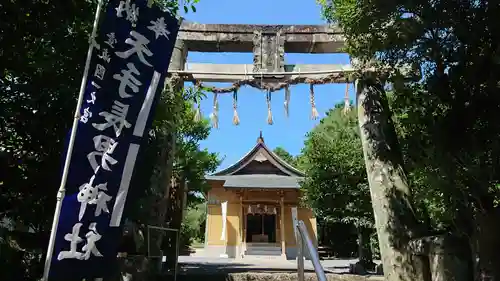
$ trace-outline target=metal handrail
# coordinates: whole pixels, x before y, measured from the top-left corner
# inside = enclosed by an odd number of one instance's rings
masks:
[[[180,233],[179,229],[175,229],[171,228],[154,226],[152,225],[148,225],[147,228],[147,252],[148,258],[152,258],[153,257],[155,258],[160,257],[160,269],[161,269],[163,262],[163,252],[164,251],[160,250],[160,256],[155,256],[151,255],[150,248],[151,247],[150,242],[150,229],[153,229],[167,232],[168,231],[175,232],[176,234],[176,257],[174,271],[174,281],[177,281],[178,265],[179,249]]]
[[[297,230],[296,234],[296,238],[298,250],[298,281],[305,281],[304,270],[304,249],[308,250],[318,281],[327,281],[327,279],[323,268],[320,262],[318,253],[309,235],[306,227],[303,221],[297,221],[295,227]]]

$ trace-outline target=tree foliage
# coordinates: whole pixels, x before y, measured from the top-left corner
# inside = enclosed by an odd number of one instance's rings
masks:
[[[35,251],[39,253],[45,250],[55,203],[55,195],[59,185],[63,145],[63,141],[71,123],[88,43],[88,31],[92,24],[95,5],[88,1],[6,1],[1,1],[0,9],[0,171],[0,221],[9,220],[14,227],[25,232],[27,227],[35,233],[26,239],[22,239],[24,235],[18,232],[5,232],[3,238],[13,243],[4,244],[5,240],[0,241],[2,249],[0,275],[2,280],[22,279],[27,280],[40,277],[42,268],[39,257],[28,252]],[[16,243],[19,247],[13,247]],[[9,277],[9,273],[15,274]]]
[[[207,138],[210,132],[211,127],[208,119],[204,119],[199,122],[194,121],[194,113],[192,103],[195,99],[199,99],[203,94],[190,88],[186,88],[178,101],[167,98],[157,107],[157,114],[153,126],[154,134],[151,134],[144,164],[140,181],[149,182],[149,188],[145,189],[141,195],[135,210],[131,212],[136,220],[142,223],[152,223],[157,212],[151,210],[156,208],[159,201],[164,196],[162,170],[164,166],[160,163],[164,160],[161,153],[164,149],[165,142],[174,122],[176,126],[176,140],[174,160],[174,171],[179,177],[188,182],[189,193],[187,202],[188,206],[198,204],[201,199],[195,193],[206,193],[209,187],[204,178],[205,174],[215,171],[220,163],[218,154],[209,152],[207,149],[201,150],[198,142]],[[176,117],[171,114],[175,104],[179,112]],[[173,97],[168,94],[166,96]]]
[[[351,111],[345,116],[342,112],[343,103],[330,110],[315,128],[308,134],[303,151],[303,156],[308,163],[305,168],[306,176],[302,184],[305,195],[317,213],[323,220],[353,224],[357,227],[373,227],[373,215],[363,155],[357,122],[356,111]]]
[[[430,223],[436,231],[451,231],[469,238],[472,249],[478,253],[483,274],[500,278],[500,256],[490,249],[500,246],[498,227],[491,227],[491,222],[499,219],[499,197],[498,180],[500,145],[496,137],[500,132],[500,126],[496,119],[500,102],[498,78],[500,74],[500,26],[495,22],[500,9],[499,1],[405,1],[391,2],[375,0],[354,1],[350,0],[320,0],[325,18],[333,23],[339,24],[347,38],[347,51],[353,56],[365,61],[374,59],[386,65],[396,67],[406,64],[418,65],[422,71],[422,80],[404,83],[396,70],[390,78],[392,85],[391,105],[403,150],[410,181],[415,187],[417,201],[430,218]]]
[[[88,40],[97,4],[97,0],[79,1],[24,1],[13,0],[0,2],[0,172],[0,232],[1,262],[0,275],[2,280],[33,280],[40,277],[42,268],[41,257],[46,248],[64,156],[63,142],[70,128],[88,46]],[[191,159],[181,161],[180,168],[202,163],[200,167],[183,169],[198,180],[202,169],[210,169],[212,164],[202,165],[215,160],[209,152],[195,150],[195,142],[208,134],[205,128],[190,128],[186,124],[184,135],[191,136],[185,140],[181,140],[185,147],[178,156]],[[158,2],[175,13],[181,8],[176,1],[159,0]],[[5,220],[21,232],[5,231]],[[183,1],[186,10],[198,2],[198,0]],[[25,230],[31,230],[31,234],[26,234]],[[140,187],[144,182],[134,184]]]
[[[413,180],[421,183],[432,184],[433,188],[443,188],[444,197],[452,201],[443,203],[454,206],[450,211],[467,208],[470,204],[484,211],[496,208],[497,182],[495,175],[499,164],[488,159],[496,159],[500,152],[498,143],[491,140],[500,130],[494,116],[500,101],[497,93],[500,68],[498,63],[499,26],[493,23],[495,11],[499,11],[500,7],[497,2],[485,1],[403,1],[394,6],[374,0],[359,2],[336,0],[324,2],[324,15],[333,22],[339,23],[348,37],[348,51],[354,56],[367,59],[376,58],[395,67],[403,63],[417,63],[422,66],[424,78],[416,83],[403,83],[395,79],[392,108],[396,114],[400,136],[406,147],[405,152],[406,160],[420,177]]]
[[[82,72],[82,66],[88,45],[87,32],[92,21],[94,5],[86,1],[66,2],[48,1],[44,2],[36,1],[21,4],[17,1],[4,1],[0,5],[0,105],[2,109],[0,115],[0,148],[2,177],[0,183],[2,191],[0,197],[0,216],[7,217],[32,228],[36,231],[47,231],[53,209],[46,206],[55,204],[55,195],[59,182],[59,174],[61,163],[62,142],[72,121],[72,112],[75,106],[75,94],[78,90]],[[21,207],[27,205],[31,208]]]
[[[352,111],[343,113],[343,104],[338,104],[335,108],[331,109],[320,122],[307,136],[301,157],[306,176],[301,185],[305,198],[314,209],[321,222],[322,227],[327,228],[339,223],[356,228],[358,235],[359,256],[361,263],[369,267],[373,266],[370,238],[374,225],[373,214],[367,177],[356,112]]]
[[[189,207],[186,211],[182,224],[181,235],[184,240],[186,240],[181,243],[182,247],[189,246],[196,241],[200,242],[204,242],[205,229],[206,217],[206,203],[199,203]]]
[[[300,156],[294,156],[282,147],[280,145],[273,150],[273,152],[277,155],[283,160],[292,166],[296,168],[298,168],[298,157]]]
[[[40,256],[32,253],[40,253],[45,250],[55,204],[55,196],[59,184],[62,159],[63,141],[72,122],[72,117],[88,45],[88,32],[92,25],[95,5],[90,1],[7,1],[1,1],[0,10],[0,171],[0,221],[9,221],[19,232],[1,231],[5,234],[0,242],[2,248],[0,280],[22,279],[27,280],[40,277],[42,268]],[[28,229],[34,232],[30,236],[24,232]]]

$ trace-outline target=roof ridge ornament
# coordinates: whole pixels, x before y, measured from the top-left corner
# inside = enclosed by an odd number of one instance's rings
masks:
[[[263,135],[262,134],[262,130],[260,130],[260,133],[258,138],[257,139],[257,143],[264,143]]]

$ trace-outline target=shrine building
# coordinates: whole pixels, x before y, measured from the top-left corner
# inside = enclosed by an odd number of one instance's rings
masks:
[[[305,174],[287,163],[266,146],[261,133],[254,148],[236,163],[221,171],[206,177],[211,187],[207,197],[207,216],[205,238],[205,255],[214,256],[226,256],[230,258],[241,258],[247,256],[275,256],[295,260],[297,253],[294,224],[295,219],[304,221],[313,242],[317,247],[317,231],[316,220],[311,209],[299,205],[299,199],[301,195],[299,182]],[[226,210],[225,227],[223,211]]]

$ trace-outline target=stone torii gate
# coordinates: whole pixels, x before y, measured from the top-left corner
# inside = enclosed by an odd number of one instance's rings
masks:
[[[274,82],[300,75],[306,78],[317,79],[333,72],[346,73],[354,70],[350,65],[328,64],[320,64],[286,65],[284,57],[285,53],[340,53],[344,43],[344,39],[338,28],[325,25],[263,25],[225,24],[201,24],[184,22],[177,37],[176,48],[173,54],[169,72],[179,74],[183,81],[232,82],[248,79],[264,80],[266,82]],[[200,52],[248,52],[253,53],[253,64],[215,64],[193,63],[189,64],[189,69],[185,69],[186,58],[189,51]],[[339,77],[337,83],[346,83],[346,77]]]
[[[408,229],[415,228],[415,219],[409,198],[411,196],[402,167],[401,156],[382,84],[370,75],[373,71],[365,69],[356,81],[349,80],[352,73],[360,73],[353,65],[327,64],[285,64],[285,53],[340,53],[345,41],[339,28],[331,25],[256,25],[234,24],[203,24],[184,22],[177,38],[169,69],[169,77],[166,82],[172,90],[180,89],[185,81],[200,82],[235,82],[246,80],[249,85],[261,89],[265,89],[284,81],[294,79],[298,83],[302,83],[309,79],[321,79],[330,76],[328,83],[346,83],[355,82],[356,98],[361,136],[377,230],[385,274],[388,280],[426,280],[418,274],[423,271],[410,269],[407,264],[414,264],[414,257],[405,246],[412,237],[404,235],[396,246],[388,231],[389,228]],[[253,52],[253,64],[214,64],[192,63],[185,68],[188,51],[201,52]]]

